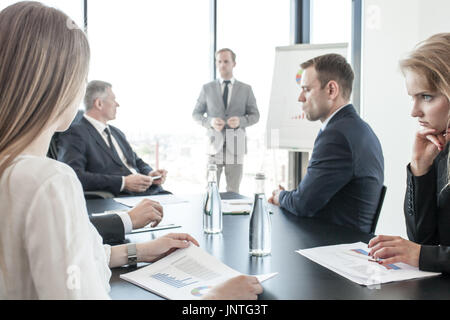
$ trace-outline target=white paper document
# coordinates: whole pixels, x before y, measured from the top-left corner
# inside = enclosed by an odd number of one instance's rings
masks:
[[[178,250],[156,262],[135,271],[125,274],[120,275],[121,278],[145,289],[168,299],[177,300],[192,300],[199,299],[205,294],[214,286],[236,276],[241,275],[241,273],[229,267],[221,262],[216,258],[197,246],[191,244],[188,248]],[[256,276],[260,282],[267,280],[278,274],[278,272],[266,275]]]
[[[415,267],[402,263],[398,263],[382,266],[375,262],[369,261],[370,257],[367,255],[370,251],[365,243],[359,242],[358,243],[337,245],[319,247],[295,251],[300,254],[321,265],[331,270],[352,281],[365,286],[377,285],[390,282],[435,276],[441,273],[424,272]]]
[[[182,203],[189,202],[188,200],[180,198],[170,194],[166,194],[168,195],[162,195],[144,196],[130,197],[126,197],[114,198],[115,201],[129,207],[133,207],[135,206],[144,199],[148,199],[159,202],[162,205],[177,204]]]
[[[234,214],[248,214],[252,211],[253,202],[252,200],[240,199],[231,199],[229,200],[223,200],[221,201],[222,211],[223,213]]]

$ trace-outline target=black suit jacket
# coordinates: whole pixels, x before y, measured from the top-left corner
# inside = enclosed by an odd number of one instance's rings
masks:
[[[443,272],[450,272],[450,186],[447,185],[448,181],[447,170],[447,159],[449,151],[449,144],[447,144],[446,149],[437,156],[429,172],[422,176],[417,177],[413,175],[410,169],[410,164],[407,168],[407,186],[404,204],[404,209],[408,238],[413,241],[422,245],[419,261],[419,268],[424,271]]]
[[[112,193],[116,196],[123,195],[147,195],[159,193],[163,191],[162,187],[158,185],[152,185],[145,193],[133,193],[125,191],[121,193],[122,177],[131,174],[128,168],[125,166],[117,155],[113,153],[96,129],[91,125],[87,119],[83,117],[78,123],[73,125],[70,129],[60,135],[58,141],[58,160],[66,163],[73,168],[82,184],[84,191],[108,191]],[[137,170],[137,172],[146,175],[153,169],[140,158],[136,154],[132,149],[125,136],[119,129],[113,126],[109,126],[112,136],[114,136],[129,164]]]
[[[384,162],[382,150],[379,140],[368,124],[361,119],[352,105],[347,105],[333,116],[322,133],[316,139],[306,175],[295,191],[282,191],[279,198],[281,207],[299,216],[321,218],[333,223],[354,228],[369,233],[374,218],[384,180]]]
[[[119,215],[115,214],[107,214],[109,215],[95,216],[89,215],[90,221],[95,227],[101,236],[104,244],[114,245],[123,243],[125,239],[125,235],[124,226],[122,220]]]

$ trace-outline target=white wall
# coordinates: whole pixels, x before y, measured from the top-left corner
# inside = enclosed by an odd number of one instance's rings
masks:
[[[450,32],[450,0],[365,0],[363,10],[363,49],[362,100],[361,115],[373,128],[380,140],[383,149],[385,161],[385,184],[387,188],[387,192],[376,233],[398,235],[406,237],[406,231],[403,214],[403,204],[406,182],[406,166],[410,161],[414,133],[418,130],[417,122],[410,115],[412,105],[411,98],[407,95],[403,77],[398,67],[398,61],[408,53],[420,41],[435,33],[442,32]]]

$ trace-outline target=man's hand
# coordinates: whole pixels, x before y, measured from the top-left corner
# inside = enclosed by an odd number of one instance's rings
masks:
[[[283,186],[279,185],[279,189],[277,189],[272,192],[272,196],[268,199],[268,202],[274,205],[279,206],[280,206],[279,200],[279,196],[280,192],[285,190],[285,188]]]
[[[151,223],[153,227],[157,226],[163,218],[163,208],[158,202],[147,199],[144,199],[137,205],[131,210],[128,213],[131,219],[133,229],[137,229],[142,228]]]
[[[125,177],[125,184],[124,189],[125,189],[132,192],[144,192],[152,185],[153,181],[153,179],[149,176],[144,175],[140,174],[132,174]]]
[[[240,118],[238,117],[232,117],[227,120],[227,122],[228,126],[233,129],[235,129],[239,127],[240,125]]]
[[[161,176],[161,178],[156,180],[153,180],[153,184],[157,185],[161,185],[165,182],[167,175],[167,170],[161,169],[153,171],[148,174],[150,177]]]
[[[211,125],[216,131],[221,132],[223,129],[225,125],[225,121],[223,119],[219,118],[212,118],[211,123]]]

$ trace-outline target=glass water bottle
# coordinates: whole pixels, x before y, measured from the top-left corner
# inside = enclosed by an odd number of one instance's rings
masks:
[[[222,233],[222,215],[221,200],[218,188],[217,181],[217,166],[214,164],[209,164],[208,167],[208,182],[206,194],[204,199],[203,212],[203,228],[205,233]]]
[[[258,173],[255,178],[256,186],[256,191],[254,197],[254,201],[250,219],[249,234],[249,251],[252,256],[263,256],[271,254],[271,221],[269,213],[267,209],[267,202],[264,189],[265,185],[265,177],[264,173]]]

